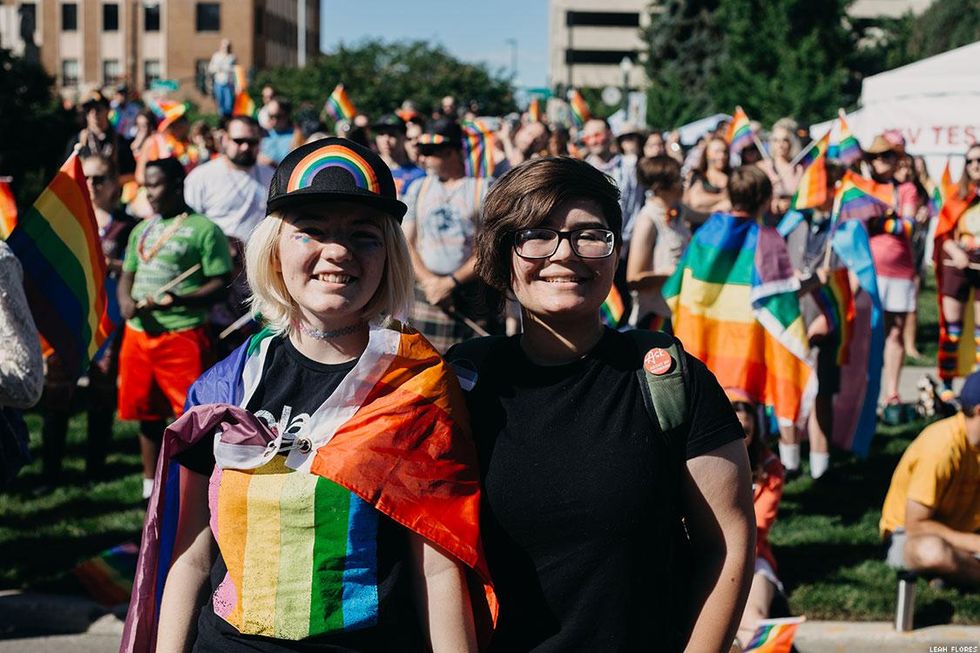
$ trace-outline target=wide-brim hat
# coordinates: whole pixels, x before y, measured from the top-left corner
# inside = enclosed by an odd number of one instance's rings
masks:
[[[397,199],[397,193],[390,169],[379,156],[369,149],[345,138],[328,137],[301,146],[291,151],[277,167],[271,181],[267,204],[268,212],[321,202],[344,201],[370,206],[385,212],[400,223],[408,207]]]
[[[899,147],[894,143],[885,138],[884,134],[877,134],[874,138],[871,144],[864,150],[866,154],[874,156],[891,151],[897,154],[901,153]]]

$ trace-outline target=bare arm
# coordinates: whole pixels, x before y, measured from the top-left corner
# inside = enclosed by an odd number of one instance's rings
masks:
[[[215,550],[215,546],[209,527],[208,488],[208,477],[180,467],[180,511],[172,566],[166,580],[161,602],[156,651],[160,653],[182,652],[190,650],[196,638],[197,618],[203,592],[206,588]]]
[[[666,276],[657,273],[653,268],[653,253],[657,238],[657,230],[655,224],[641,212],[636,221],[627,261],[627,282],[630,289],[638,290],[660,288],[666,280]]]
[[[928,535],[935,535],[943,539],[953,547],[974,553],[980,553],[980,534],[957,531],[934,519],[934,510],[909,498],[906,505],[906,529],[909,536]]]
[[[427,633],[432,653],[464,653],[477,651],[476,635],[472,608],[465,577],[465,567],[441,549],[413,532],[409,536],[416,577],[416,597],[419,615],[422,620],[423,632]]]
[[[750,469],[745,446],[741,440],[737,440],[688,461],[684,495],[686,519],[694,551],[694,576],[691,584],[694,591],[693,621],[694,626],[686,651],[727,651],[733,640],[747,599],[754,567],[756,529],[752,498]]]
[[[117,299],[119,303],[121,315],[125,319],[130,319],[135,315],[136,305],[132,297],[132,289],[135,273],[124,270],[120,276],[117,288]]]

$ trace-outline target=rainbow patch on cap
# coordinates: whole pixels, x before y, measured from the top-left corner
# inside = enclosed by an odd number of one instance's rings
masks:
[[[351,174],[357,187],[375,194],[380,194],[380,186],[376,173],[363,157],[349,148],[338,144],[331,144],[318,149],[310,153],[297,163],[290,176],[287,184],[286,193],[309,187],[318,173],[327,168],[338,167]]]

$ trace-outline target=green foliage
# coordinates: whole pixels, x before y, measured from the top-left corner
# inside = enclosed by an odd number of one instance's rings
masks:
[[[910,25],[907,49],[909,61],[913,61],[938,54],[980,40],[980,0],[943,0],[939,2],[933,2],[925,12],[917,18],[909,15],[904,18]]]
[[[66,145],[74,128],[71,114],[62,108],[52,93],[53,80],[41,67],[14,56],[9,50],[0,49],[0,153],[0,175],[13,177],[12,188],[21,210],[33,203],[55,171],[62,164]]]
[[[268,82],[297,105],[307,103],[319,110],[337,83],[343,83],[350,99],[359,112],[375,117],[396,109],[404,99],[412,99],[423,113],[438,105],[444,95],[454,95],[461,106],[476,101],[481,114],[499,115],[515,109],[512,87],[502,72],[491,72],[486,66],[464,63],[454,58],[441,46],[434,46],[424,41],[387,42],[380,40],[365,40],[350,46],[342,45],[335,52],[318,57],[302,69],[272,69],[258,73],[253,84],[253,97],[258,97],[260,88]]]

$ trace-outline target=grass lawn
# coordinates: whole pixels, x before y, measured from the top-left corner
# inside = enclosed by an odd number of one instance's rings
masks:
[[[781,577],[788,591],[791,612],[815,619],[892,620],[896,587],[895,574],[882,563],[877,528],[881,506],[892,471],[904,449],[924,425],[919,422],[902,427],[881,428],[867,462],[836,454],[830,477],[815,483],[806,476],[787,484],[778,521],[770,533]],[[66,470],[62,486],[38,497],[40,464],[36,462],[24,470],[11,488],[0,496],[0,589],[23,587],[53,591],[80,591],[80,587],[65,573],[77,563],[115,545],[137,538],[142,518],[140,467],[134,424],[117,424],[106,477],[90,482],[83,474],[84,419],[77,416],[71,423]],[[953,590],[933,590],[920,580],[916,616],[918,625],[946,622],[980,623],[980,595],[965,596]],[[40,418],[29,416],[33,450],[39,447]]]
[[[931,268],[927,268],[920,289],[917,301],[917,312],[916,347],[924,358],[916,360],[906,357],[905,365],[935,365],[938,348],[938,307],[935,284],[935,277]]]

